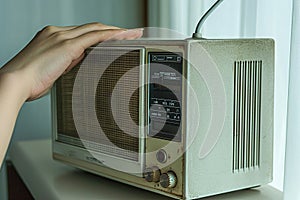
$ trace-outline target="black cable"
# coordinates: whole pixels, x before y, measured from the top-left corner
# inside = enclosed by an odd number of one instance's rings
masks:
[[[210,15],[224,0],[217,0],[209,9],[202,17],[198,23],[196,27],[195,32],[193,35],[193,38],[202,38],[201,29],[203,25],[206,20]]]

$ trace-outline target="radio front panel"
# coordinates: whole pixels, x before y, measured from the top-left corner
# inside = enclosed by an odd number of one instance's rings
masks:
[[[169,51],[170,47],[153,48],[145,47],[113,47],[100,47],[90,48],[84,61],[59,79],[53,92],[55,107],[55,136],[58,144],[63,144],[63,147],[56,147],[57,151],[74,147],[81,150],[82,154],[77,153],[76,157],[89,163],[104,166],[112,159],[121,165],[129,167],[131,162],[132,169],[136,168],[141,173],[131,173],[135,176],[141,177],[140,184],[176,195],[182,195],[183,169],[183,150],[182,103],[184,95],[182,75],[184,70],[183,47],[172,47],[174,51]],[[167,183],[170,176],[174,178],[173,186]],[[160,184],[160,177],[165,179],[164,183]],[[156,177],[149,177],[156,173]],[[65,154],[71,154],[67,150]],[[132,122],[136,125],[132,127]],[[87,148],[88,152],[84,153]],[[99,68],[103,68],[102,72]]]

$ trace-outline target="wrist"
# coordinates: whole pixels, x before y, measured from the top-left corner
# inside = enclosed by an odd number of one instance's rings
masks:
[[[11,98],[12,102],[16,103],[20,107],[22,106],[24,102],[28,99],[29,95],[28,90],[29,92],[29,88],[27,86],[26,81],[26,77],[22,77],[21,73],[16,71],[12,72],[8,72],[0,69],[0,85],[1,97],[2,95],[8,98]]]

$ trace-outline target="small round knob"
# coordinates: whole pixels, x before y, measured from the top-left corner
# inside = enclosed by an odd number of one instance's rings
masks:
[[[167,161],[167,152],[166,154],[165,150],[161,149],[156,153],[156,159],[159,161],[157,162],[164,163]]]
[[[159,168],[155,166],[154,167],[146,168],[144,172],[144,176],[146,181],[151,182],[159,182],[161,173]]]
[[[174,188],[176,186],[177,182],[177,178],[174,172],[168,171],[170,172],[165,173],[160,176],[160,185],[164,188]]]

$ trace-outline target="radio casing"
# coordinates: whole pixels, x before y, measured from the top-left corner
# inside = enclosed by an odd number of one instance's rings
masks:
[[[183,40],[157,40],[141,39],[130,41],[116,41],[106,42],[88,49],[86,58],[74,69],[61,77],[53,88],[51,98],[52,106],[53,158],[62,162],[108,178],[177,199],[195,199],[242,189],[255,187],[272,182],[273,164],[274,75],[274,41],[269,39]]]

